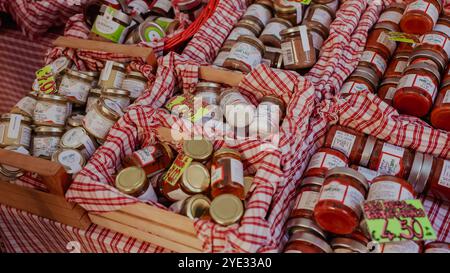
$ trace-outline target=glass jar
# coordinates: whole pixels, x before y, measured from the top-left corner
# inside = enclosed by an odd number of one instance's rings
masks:
[[[127,32],[132,21],[131,17],[125,13],[117,9],[112,8],[102,4],[99,14],[96,18],[91,30],[90,38],[95,40],[106,41],[117,43],[123,43],[127,34]]]
[[[350,234],[357,228],[360,222],[361,211],[361,205],[364,200],[369,186],[365,178],[353,169],[344,167],[337,167],[327,172],[323,186],[320,193],[318,202],[315,207],[314,212],[314,216],[317,223],[323,230],[336,234]]]
[[[121,107],[122,111],[125,111],[130,104],[130,92],[126,90],[122,89],[114,88],[110,88],[108,89],[103,89],[101,93],[101,97],[113,101]]]
[[[400,79],[399,77],[395,77],[393,78],[385,78],[378,88],[378,96],[385,102],[389,105],[392,105],[392,100],[397,90],[398,82],[399,84]]]
[[[430,117],[431,123],[435,128],[444,129],[442,130],[450,131],[450,125],[448,121],[450,120],[450,81],[445,85],[443,85],[439,92],[437,97]]]
[[[256,23],[252,20],[247,19],[243,19],[238,22],[234,28],[227,37],[226,42],[235,41],[237,41],[239,37],[244,35],[248,36],[257,37],[261,33],[262,29],[259,24]]]
[[[244,179],[244,192],[245,200],[248,196],[249,191],[250,192],[252,184],[253,184],[254,178],[255,177],[249,176],[245,176]]]
[[[314,208],[318,200],[321,188],[325,178],[317,177],[308,177],[303,179],[298,191],[298,194],[295,200],[293,210],[291,211],[290,218],[305,218],[313,220]]]
[[[258,24],[262,30],[265,26],[268,23],[272,16],[272,12],[271,8],[265,5],[257,3],[250,5],[245,13],[242,18],[242,19],[246,19],[251,20]]]
[[[409,65],[412,65],[418,63],[426,63],[431,66],[435,67],[439,72],[443,71],[446,65],[446,61],[441,55],[434,51],[416,46],[410,55],[409,61]]]
[[[106,61],[103,69],[101,72],[99,81],[98,85],[103,89],[114,88],[120,88],[124,79],[126,75],[125,72],[125,68],[126,68],[124,64],[112,61]]]
[[[82,127],[82,120],[84,119],[84,115],[78,114],[73,114],[69,117],[68,117],[65,128],[66,130],[67,131],[73,128],[80,127]]]
[[[173,161],[175,157],[174,153],[170,146],[165,143],[161,142],[156,144],[145,147],[139,150],[134,152],[126,159],[125,164],[127,166],[136,166],[142,168],[145,172],[148,177],[152,176],[164,171],[169,168]]]
[[[15,180],[25,174],[24,170],[14,167],[3,164],[0,164],[0,177],[1,181],[11,181]],[[21,146],[7,146],[2,149],[15,152],[26,155],[30,155],[29,151],[23,147]]]
[[[415,241],[407,240],[408,241],[389,242],[391,243],[380,244],[380,253],[420,253],[422,252],[422,248],[421,243]]]
[[[393,176],[378,176],[372,181],[367,197],[367,201],[378,200],[392,200],[396,201],[409,200],[414,199],[415,193],[412,185],[403,179]]]
[[[134,30],[129,34],[127,39],[125,43],[128,44],[138,44],[142,42],[153,42],[158,41],[167,36],[167,34],[163,27],[154,20],[159,20],[160,24],[163,22],[162,17],[155,18],[150,16],[138,26],[134,28]],[[165,25],[167,27],[177,27],[179,22],[175,20],[168,19]]]
[[[316,57],[314,48],[311,36],[308,32],[306,26],[297,26],[284,30],[280,33],[282,37],[282,42],[281,46],[283,57],[284,68],[290,70],[294,70],[298,69],[309,68],[313,66],[316,62]]]
[[[335,14],[328,6],[320,4],[311,4],[307,10],[304,18],[303,19],[303,24],[305,24],[305,22],[316,22],[320,24],[325,28],[329,30],[331,24],[335,16]]]
[[[394,41],[390,40],[388,35],[388,31],[395,31],[392,29],[378,28],[374,28],[376,29],[372,30],[368,37],[368,39],[366,45],[366,49],[371,49],[375,51],[376,52],[380,52],[384,59],[388,61],[389,57],[393,55],[396,49],[397,45],[398,44]]]
[[[381,175],[390,175],[402,178],[407,178],[410,172],[413,161],[414,155],[410,150],[377,140],[375,147],[370,158],[369,164],[369,168],[376,171]]]
[[[130,71],[126,76],[122,83],[121,88],[125,90],[129,91],[131,100],[133,100],[133,101],[139,97],[140,97],[147,87],[147,79],[141,72],[135,71]]]
[[[425,195],[429,195],[441,200],[449,202],[450,200],[450,160],[446,160],[439,158],[434,158],[426,154],[424,158],[422,165],[422,169],[421,173],[422,177],[418,178],[415,187],[416,191]]]
[[[417,0],[408,4],[406,9],[400,22],[400,27],[403,32],[412,34],[416,34],[421,35],[431,31],[434,27],[437,21],[442,10],[442,4],[441,0]]]
[[[201,82],[197,83],[196,88],[194,94],[195,98],[200,98],[205,101],[210,105],[218,105],[219,103],[219,95],[221,91],[221,85],[217,83],[211,82]]]
[[[157,202],[157,197],[153,187],[151,187],[144,170],[138,167],[129,167],[124,169],[119,172],[115,179],[115,187],[121,192],[128,195],[138,198],[139,200]]]
[[[91,88],[89,94],[86,105],[86,113],[90,111],[97,103],[101,95],[101,89],[97,88]]]
[[[345,82],[341,88],[340,92],[344,98],[345,97],[351,94],[359,93],[367,90],[372,93],[375,93],[379,81],[379,77],[374,69],[373,69],[368,66],[358,66],[355,70]]]
[[[364,244],[357,240],[350,238],[338,237],[331,240],[330,243],[334,253],[366,253],[368,252],[367,245]]]
[[[180,11],[181,12],[186,13],[189,15],[189,19],[193,22],[198,16],[202,10],[203,6],[203,1],[201,0],[181,0],[177,2],[177,6]]]
[[[61,127],[53,127],[41,126],[34,129],[35,135],[33,139],[33,151],[32,153],[34,157],[39,157],[50,160],[53,153],[57,151],[59,146],[60,141],[64,131]]]
[[[61,147],[67,149],[74,149],[79,151],[84,157],[84,158],[89,159],[94,153],[98,146],[93,138],[88,134],[84,128],[80,127],[75,127],[65,132],[61,139],[60,144]]]
[[[286,29],[292,27],[292,24],[287,20],[280,18],[272,18],[268,23],[259,37],[260,40],[264,45],[279,48],[281,47],[281,43],[282,39],[280,33],[281,31]]]
[[[355,165],[351,165],[351,168],[355,170],[361,174],[365,177],[369,184],[370,186],[371,184],[373,179],[379,176],[377,172],[364,167]]]
[[[229,54],[223,65],[224,67],[229,69],[243,71],[241,72],[247,73],[251,72],[254,68],[260,64],[265,53],[265,47],[259,39],[250,36],[242,35],[238,39],[231,49]]]
[[[7,146],[22,146],[28,149],[30,148],[31,136],[32,129],[31,128],[31,119],[27,117],[17,114],[3,114],[0,118],[0,147],[3,148]]]
[[[275,134],[279,131],[280,122],[284,117],[286,106],[283,100],[277,96],[269,95],[261,97],[261,101],[256,110],[256,116],[252,123],[249,126],[248,130],[251,137],[259,137],[263,139],[269,138]]]
[[[71,111],[71,107],[70,103],[68,103],[66,98],[62,96],[56,95],[42,94],[38,94],[37,101],[33,116],[33,120],[35,125],[40,126],[64,126],[67,118]]]
[[[289,235],[291,236],[295,233],[300,232],[308,232],[318,236],[323,239],[327,239],[328,235],[325,231],[324,231],[317,225],[313,219],[303,218],[299,218],[295,217],[297,218],[290,218],[287,223],[287,230]]]
[[[382,78],[385,72],[386,71],[388,58],[387,58],[380,53],[380,51],[374,49],[370,49],[366,48],[366,49],[362,54],[359,64],[359,66],[364,66],[374,70],[379,78]]]
[[[270,47],[266,46],[265,49],[265,53],[263,57],[262,63],[267,65],[269,67],[280,69],[282,68],[282,63],[283,61],[282,56],[282,52],[280,48]]]
[[[284,253],[331,253],[332,250],[328,243],[323,239],[309,232],[295,232],[290,238],[285,248]]]
[[[186,216],[191,219],[202,219],[209,216],[209,211],[211,203],[211,200],[206,196],[202,194],[196,194],[184,200],[182,206],[180,210],[180,214]]]
[[[414,51],[426,50],[434,53],[439,60],[437,63],[440,68],[440,71],[443,71],[447,62],[448,62],[450,54],[450,42],[448,34],[446,34],[439,32],[433,31],[420,36],[420,44],[416,47]]]
[[[314,0],[313,2],[317,4],[321,4],[325,5],[331,9],[334,14],[335,14],[338,9],[340,0]]]
[[[391,31],[395,31],[397,32],[400,30],[399,25],[406,7],[407,6],[403,3],[392,3],[382,12],[377,22],[377,24],[382,24],[380,25],[388,26],[394,30]]]
[[[10,113],[23,115],[24,116],[31,118],[33,115],[37,102],[37,97],[38,93],[33,91],[31,92],[30,92],[18,102],[15,105],[11,110]]]
[[[302,22],[303,16],[303,5],[299,3],[293,1],[283,0],[274,0],[274,8],[276,15],[277,18],[281,18],[290,21],[290,23],[294,26],[298,25]]]
[[[113,101],[108,99],[100,98],[95,107],[87,113],[83,121],[83,126],[89,134],[100,140],[105,140],[108,133],[111,128],[123,114],[120,106]]]
[[[415,44],[408,43],[404,43],[400,42],[401,43],[398,43],[396,51],[395,50],[395,55],[400,54],[406,54],[410,55],[412,52],[415,46]]]
[[[51,159],[51,160],[60,164],[64,167],[67,173],[72,175],[77,173],[82,170],[83,167],[86,163],[86,158],[78,151],[79,150],[62,148],[63,149],[59,149],[52,154]]]
[[[433,31],[438,32],[439,32],[448,36],[450,35],[450,16],[445,16],[447,15],[442,14],[434,28]]]
[[[62,78],[61,83],[59,87],[59,94],[64,95],[67,99],[70,102],[77,105],[85,105],[92,85],[92,81],[95,79],[77,71],[68,69]]]
[[[439,85],[440,73],[436,68],[426,63],[417,63],[409,66],[405,71],[398,85],[397,90],[393,98],[393,105],[399,112],[410,115],[419,117],[423,117],[430,111],[436,97]]]
[[[243,165],[240,153],[235,150],[227,148],[222,148],[215,152],[213,156],[213,160],[211,170],[211,196],[214,198],[222,194],[227,193],[232,194],[243,200],[245,199],[244,190],[244,184]]]
[[[233,194],[229,194],[225,193],[218,196],[213,199],[211,203],[209,211],[211,217],[214,222],[223,226],[228,226],[239,222],[242,217],[244,213],[244,208],[241,200]]]
[[[337,167],[346,167],[348,164],[348,158],[341,152],[333,149],[327,148],[321,148],[312,156],[308,166],[304,174],[304,177],[308,177],[312,176],[317,177],[324,177],[327,171]]]
[[[311,36],[314,49],[316,54],[316,59],[318,57],[321,49],[324,42],[327,38],[329,34],[329,30],[322,25],[314,21],[309,21],[304,23],[308,28],[308,32]]]
[[[225,61],[228,57],[231,50],[231,49],[235,43],[236,42],[230,41],[226,41],[228,42],[225,42],[221,49],[220,48],[219,52],[214,61],[213,64],[215,66],[223,67]]]
[[[409,54],[398,54],[392,59],[387,68],[384,78],[400,78],[408,65]]]
[[[169,0],[156,0],[152,8],[151,7],[151,12],[155,14],[167,17],[171,14],[172,8],[172,2]]]
[[[223,90],[219,97],[221,112],[223,113],[227,123],[231,126],[238,128],[242,128],[246,127],[253,122],[256,114],[256,110],[253,104],[242,95],[237,89],[229,88],[230,89]]]
[[[435,242],[430,242],[425,245],[425,248],[424,253],[450,253],[450,244],[445,242],[433,241]]]

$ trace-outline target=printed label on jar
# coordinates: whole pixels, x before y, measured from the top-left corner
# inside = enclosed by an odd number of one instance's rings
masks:
[[[312,40],[313,46],[315,49],[320,51],[321,48],[323,44],[324,40],[322,36],[318,33],[314,31],[310,31],[311,38]]]
[[[16,139],[18,138],[21,126],[22,116],[20,115],[15,114],[11,114],[10,117],[10,121],[9,123],[7,137],[12,139]]]
[[[29,127],[23,127],[22,130],[22,135],[20,140],[20,144],[24,146],[29,147],[31,142],[32,129]]]
[[[298,56],[294,55],[294,51],[292,47],[292,43],[290,42],[286,42],[281,44],[282,54],[283,60],[283,64],[286,65],[291,65],[297,62],[298,62],[297,57]]]
[[[217,56],[213,64],[213,65],[217,66],[222,67],[225,61],[225,59],[227,59],[229,55],[229,51],[221,51]]]
[[[96,147],[92,140],[88,135],[84,135],[82,138],[82,142],[85,148],[87,156],[88,157],[92,156],[96,150]]]
[[[361,61],[370,63],[375,65],[377,69],[380,74],[384,74],[385,70],[386,70],[387,64],[383,57],[377,53],[372,51],[364,51],[363,55],[362,53]]]
[[[381,253],[418,253],[419,251],[419,245],[413,241],[400,241],[398,242],[386,243],[382,245],[382,248]]]
[[[300,209],[313,211],[315,206],[316,205],[319,198],[320,193],[319,192],[311,191],[302,191],[297,198],[295,205],[295,209]]]
[[[263,6],[259,4],[254,4],[249,7],[244,15],[245,16],[253,16],[259,19],[263,24],[263,25],[267,25],[267,24],[271,17],[271,11]]]
[[[402,161],[404,153],[404,148],[393,145],[388,143],[384,143],[380,156],[380,161],[378,165],[378,171],[379,175],[391,175],[395,176],[399,175],[402,170],[403,165]]]
[[[167,193],[167,195],[170,199],[178,201],[184,200],[189,197],[191,196],[187,194],[180,188],[177,189]]]
[[[403,73],[405,69],[407,66],[408,62],[406,61],[398,61],[397,63],[394,71],[397,72]]]
[[[236,27],[229,35],[227,39],[227,41],[236,41],[239,37],[244,35],[249,36],[255,37],[255,34],[250,30],[246,28],[242,27]]]
[[[17,107],[26,113],[30,115],[32,115],[36,106],[37,101],[34,98],[27,96],[23,98],[16,104]]]
[[[92,110],[93,106],[94,107],[98,100],[98,97],[91,96],[89,97],[88,97],[86,105],[86,113]]]
[[[337,130],[334,137],[332,141],[331,148],[342,152],[348,157],[350,156],[356,137],[355,135],[351,134],[341,131]]]
[[[426,44],[435,45],[439,46],[446,52],[447,56],[450,56],[450,42],[448,37],[444,34],[438,33],[440,34],[434,33],[429,33],[431,34],[426,34],[422,36],[421,42]]]
[[[396,11],[388,11],[383,13],[382,14],[378,21],[378,23],[385,22],[392,22],[397,25],[399,24],[403,15],[403,14]]]
[[[287,28],[286,25],[276,22],[272,22],[268,24],[262,33],[261,36],[264,35],[274,35],[279,39],[281,40],[281,37],[280,32],[285,29]]]
[[[378,173],[375,171],[359,166],[358,167],[357,171],[361,174],[368,180],[369,184],[371,184],[371,181],[378,176]]]
[[[404,188],[399,183],[395,183],[387,181],[379,181],[371,185],[367,199],[367,201],[376,200],[394,200],[398,201],[414,199],[414,197],[411,192]]]
[[[145,90],[146,86],[146,82],[141,81],[132,79],[125,79],[122,83],[122,88],[130,92],[130,97],[134,99],[138,98],[143,92]]]
[[[344,94],[352,94],[362,92],[368,90],[370,90],[368,86],[366,84],[354,82],[355,81],[348,81],[342,86],[341,91],[341,93]]]
[[[424,12],[429,15],[432,19],[433,21],[433,25],[435,25],[439,17],[439,11],[434,5],[434,4],[426,2],[422,0],[419,0],[409,4],[404,13],[405,14],[408,12],[415,11],[419,11]]]
[[[326,167],[327,169],[331,169],[337,167],[344,167],[348,165],[338,157],[334,155],[323,152],[319,152],[319,153],[314,154],[308,166],[307,170],[314,168],[321,168]]]
[[[319,201],[326,200],[334,200],[342,202],[345,205],[349,207],[359,216],[361,212],[361,205],[364,200],[364,195],[358,190],[352,186],[344,185],[337,181],[333,181],[326,184],[321,189]]]
[[[443,99],[442,103],[450,103],[450,90],[447,90]]]
[[[86,115],[83,121],[84,126],[88,129],[91,134],[98,138],[103,139],[105,138],[111,128],[114,124],[114,121],[107,119],[100,115],[95,111],[91,111],[86,114]]]
[[[252,69],[261,63],[262,57],[261,53],[258,49],[251,45],[244,43],[239,43],[238,45],[233,47],[230,52],[228,59],[234,59],[242,61]]]
[[[450,33],[450,27],[444,24],[439,24],[441,23],[438,24],[434,27],[433,31],[436,31],[446,34]]]
[[[83,103],[86,101],[89,94],[89,91],[91,87],[90,83],[73,79],[67,76],[63,77],[63,78],[61,83],[59,89],[60,94],[64,95],[69,98]]]
[[[385,99],[392,100],[397,90],[397,88],[395,87],[390,87],[386,93],[385,98]]]
[[[41,101],[36,104],[36,107],[34,113],[34,121],[49,123],[57,125],[64,125],[67,113],[68,107],[67,109],[67,105],[61,105],[59,104],[57,105]]]
[[[227,159],[230,165],[230,177],[229,177],[232,182],[238,183],[242,185],[244,185],[243,164],[241,161],[233,158]],[[213,165],[212,167],[211,174],[211,183],[212,185],[223,180],[225,177],[224,171],[224,167],[222,166]]]
[[[171,1],[167,0],[156,0],[158,1],[154,4],[153,8],[158,8],[162,9],[165,13],[168,13],[172,7],[172,5]]]
[[[326,27],[327,28],[329,27],[332,21],[332,18],[330,14],[326,11],[320,8],[316,8],[312,17],[311,16],[311,21],[315,21],[320,23]]]
[[[439,185],[449,188],[450,188],[450,161],[446,160],[444,160],[442,169],[441,174],[439,179],[438,184]]]
[[[33,156],[38,157],[42,156],[47,157],[51,157],[51,156],[58,148],[58,146],[60,139],[59,137],[34,137],[33,142]]]
[[[124,39],[125,27],[118,23],[113,20],[113,17],[118,11],[108,6],[103,16],[101,15],[97,16],[92,29],[92,32],[107,39],[117,43],[122,43],[123,39]]]
[[[73,174],[77,173],[82,170],[82,165],[80,164],[82,161],[82,157],[79,153],[75,152],[72,150],[66,150],[59,153],[58,158],[58,162],[67,168],[68,168],[68,173]]]
[[[148,201],[157,202],[158,200],[158,198],[152,186],[149,186],[146,191],[145,193],[138,197],[138,199],[144,201]]]
[[[397,88],[398,89],[406,87],[416,87],[422,90],[427,93],[431,96],[433,103],[437,92],[437,88],[438,88],[436,85],[433,81],[431,77],[427,76],[422,76],[415,74],[410,74],[406,75],[401,78]]]
[[[147,147],[142,149],[134,153],[137,157],[141,165],[141,166],[145,166],[151,163],[155,162],[155,158],[154,153],[155,155],[156,150],[155,146],[149,146]]]

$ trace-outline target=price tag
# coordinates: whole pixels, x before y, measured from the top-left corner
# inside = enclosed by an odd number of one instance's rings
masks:
[[[393,41],[400,42],[415,44],[420,42],[419,40],[419,36],[416,35],[399,32],[388,32],[388,39]]]
[[[36,78],[38,82],[39,90],[41,92],[48,94],[57,93],[56,82],[54,77],[53,70],[51,65],[48,65],[36,71]]]
[[[305,5],[309,5],[312,1],[313,0],[290,0],[287,2],[295,2]]]
[[[389,201],[377,200],[364,202],[363,208],[364,216],[366,220],[367,226],[373,240],[379,243],[385,243],[410,240],[417,241],[430,240],[434,240],[437,238],[420,200]]]
[[[166,173],[163,178],[163,183],[167,183],[173,186],[176,184],[186,169],[191,163],[193,159],[189,157],[182,154],[178,154],[176,158],[169,169]]]

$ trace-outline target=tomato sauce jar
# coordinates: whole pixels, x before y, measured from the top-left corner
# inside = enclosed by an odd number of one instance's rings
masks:
[[[410,55],[409,61],[409,65],[412,65],[418,63],[426,63],[434,67],[440,72],[445,68],[446,64],[446,60],[442,55],[435,51],[418,46],[416,46]]]
[[[438,69],[427,63],[417,63],[409,66],[405,71],[398,85],[397,90],[393,98],[393,105],[399,112],[410,115],[420,117],[424,116],[430,111],[436,96],[439,84],[440,75]]]
[[[378,96],[385,102],[389,105],[392,105],[392,100],[397,90],[398,82],[399,84],[400,78],[398,77],[392,77],[388,78],[385,78],[380,85],[378,91]]]
[[[395,29],[389,27],[388,29],[379,27],[378,25],[378,29],[377,27],[369,34],[366,45],[366,49],[371,49],[379,52],[383,55],[385,59],[387,59],[394,54],[395,50],[396,50],[397,44],[395,41],[390,40],[388,35],[387,32],[390,31],[395,31]]]
[[[441,66],[439,67],[441,72],[445,67],[446,62],[447,64],[450,54],[450,40],[447,34],[435,31],[433,31],[423,35],[420,39],[420,44],[414,50],[428,50],[432,52],[437,55],[440,60],[437,64]],[[445,65],[440,65],[443,63]]]
[[[414,182],[414,187],[417,192],[426,195],[432,196],[438,199],[449,202],[450,200],[450,160],[446,160],[439,158],[434,158],[429,155],[424,155],[420,173],[418,178]]]
[[[367,90],[372,93],[375,93],[379,81],[379,77],[376,72],[376,71],[366,66],[358,66],[355,70],[346,81],[341,88],[340,94],[343,94],[343,97],[347,96],[351,94],[358,93]]]
[[[359,64],[359,66],[362,66],[367,67],[374,70],[379,78],[383,77],[387,67],[387,63],[389,56],[386,56],[382,54],[380,50],[372,49],[367,48],[362,54]]]
[[[408,240],[406,241],[391,242],[389,243],[382,244],[381,243],[379,252],[382,253],[421,253],[422,251],[422,244],[419,242]]]
[[[382,12],[377,22],[377,25],[380,25],[387,26],[393,29],[392,31],[399,31],[399,24],[405,10],[406,6],[404,3],[392,3]]]
[[[407,5],[406,9],[400,22],[400,27],[403,32],[413,34],[417,34],[421,35],[431,31],[434,27],[438,20],[440,14],[442,10],[442,0],[417,0]]]
[[[384,78],[388,78],[401,77],[406,68],[408,64],[409,56],[409,54],[396,54],[389,64],[385,73]]]
[[[372,182],[367,197],[367,201],[378,200],[391,200],[398,201],[414,199],[415,195],[414,191],[413,186],[403,179],[393,176],[377,176]]]
[[[351,165],[351,168],[357,171],[365,177],[369,184],[370,185],[371,185],[373,178],[374,180],[377,176],[378,178],[378,173],[376,171],[372,170],[369,169],[364,167],[355,165]]]
[[[433,30],[434,31],[442,33],[448,36],[450,35],[450,16],[446,15],[441,15],[441,16],[437,22]]]
[[[314,208],[317,202],[319,195],[321,187],[324,181],[324,178],[318,177],[306,177],[302,182],[299,189],[298,194],[295,201],[293,210],[291,211],[290,218],[302,218],[313,219]]]
[[[450,81],[443,84],[439,92],[437,97],[430,117],[431,123],[434,127],[448,131],[450,131],[450,121],[449,123],[450,117]]]
[[[327,148],[321,148],[312,156],[308,166],[304,174],[305,177],[311,177],[309,176],[320,177],[324,177],[326,172],[336,167],[346,167],[348,164],[348,158],[341,152],[333,149]]]
[[[331,253],[332,250],[329,244],[323,239],[311,233],[307,232],[297,232],[292,235],[289,240],[285,249],[284,253]]]
[[[361,210],[362,203],[365,199],[366,194],[369,187],[367,180],[359,173],[351,168],[341,167],[337,167],[327,172],[323,186],[320,193],[318,202],[315,207],[314,212],[314,218],[319,226],[326,231],[336,234],[350,234],[357,228],[360,222]]]
[[[413,161],[414,154],[410,150],[377,140],[373,151],[370,158],[369,164],[369,168],[376,171],[381,175],[390,175],[405,178],[409,175]]]
[[[430,242],[425,245],[425,248],[424,253],[450,253],[450,245],[449,243],[436,241],[434,242]]]

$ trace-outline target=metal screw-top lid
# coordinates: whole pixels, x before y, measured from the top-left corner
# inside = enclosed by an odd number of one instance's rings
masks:
[[[362,153],[360,163],[361,166],[367,167],[368,164],[374,148],[377,140],[375,137],[369,135],[366,141],[365,146]]]
[[[296,232],[290,237],[289,242],[299,241],[308,243],[313,245],[319,248],[324,252],[327,253],[331,253],[332,249],[328,243],[321,238],[311,233],[307,232]]]
[[[196,162],[192,162],[186,169],[183,173],[181,182],[184,188],[186,188],[189,192],[194,193],[200,193],[204,192],[209,188],[210,184],[210,175],[208,170],[203,164]]]
[[[186,216],[191,219],[200,218],[209,212],[210,205],[211,203],[210,199],[206,196],[202,194],[196,194],[186,199],[183,203],[183,205],[180,212],[181,214]]]
[[[220,156],[224,154],[231,154],[241,157],[240,153],[236,150],[229,148],[224,147],[220,149],[215,152],[213,156],[214,157]]]
[[[71,116],[67,119],[67,124],[72,127],[78,127],[82,126],[82,122],[85,116],[80,114],[76,114]]]
[[[119,10],[116,10],[115,8],[114,18],[115,18],[128,25],[131,23],[132,19],[132,18],[125,13]],[[104,14],[106,10],[108,7],[107,5],[102,5],[99,12]]]
[[[330,243],[333,249],[343,247],[341,248],[346,248],[351,250],[354,252],[363,253],[367,253],[367,246],[355,240],[348,238],[333,238]]]
[[[307,177],[303,179],[301,183],[301,187],[311,185],[322,186],[324,181],[324,178],[320,177],[316,177],[312,176],[311,177]]]
[[[81,73],[81,72],[69,69],[67,69],[65,73],[68,75],[83,79],[84,80],[89,81],[93,81],[94,79],[94,77],[92,77],[84,73]]]
[[[313,220],[305,218],[291,218],[287,223],[287,228],[290,234],[293,234],[297,232],[307,231],[311,231],[315,233],[325,239],[327,238],[327,233],[318,226]]]
[[[413,186],[414,186],[414,190],[418,193],[422,193],[424,190],[428,181],[429,177],[431,173],[433,162],[434,164],[434,159],[431,155],[425,154],[423,158],[422,166],[417,181]]]
[[[207,88],[220,89],[221,87],[222,86],[218,83],[212,82],[198,82],[196,86],[197,89],[202,88]]]
[[[91,96],[91,94],[93,94],[97,95],[101,95],[102,89],[98,88],[91,88],[89,92]]]
[[[236,25],[236,27],[242,27],[250,29],[255,35],[256,36],[260,34],[262,30],[261,26],[253,21],[254,20],[246,19],[241,19]]]
[[[374,69],[373,69],[369,66],[364,65],[364,63],[361,65],[360,63],[358,66],[355,70],[350,77],[360,77],[368,80],[371,84],[374,89],[376,89],[380,79]]]
[[[148,182],[145,172],[142,168],[136,167],[128,167],[119,172],[119,173],[116,177],[115,181],[115,185],[118,190],[126,194],[132,195],[138,193],[143,190]]]
[[[190,157],[194,160],[202,161],[206,160],[210,157],[213,152],[213,147],[212,142],[206,139],[202,139],[196,140],[197,139],[193,139],[191,140],[185,140],[183,144],[183,150],[186,156]]]
[[[123,112],[120,105],[113,101],[109,99],[104,98],[100,98],[97,103],[101,112],[102,112],[109,118],[113,120],[118,120],[123,114]]]
[[[143,81],[147,81],[147,79],[141,72],[137,71],[132,71],[128,73],[127,76],[127,77],[131,77],[138,78]]]
[[[35,133],[56,133],[61,134],[65,131],[63,130],[65,129],[58,127],[41,126],[37,127],[34,130]]]
[[[274,1],[274,8],[276,12],[277,13],[286,14],[293,13],[295,14],[297,10],[295,5],[289,5],[289,2],[285,1]]]
[[[217,223],[225,226],[230,225],[236,223],[240,220],[244,213],[244,208],[242,202],[239,198],[234,195],[230,194],[223,194],[216,197],[211,203],[210,210],[210,214],[213,220]]]
[[[344,175],[349,176],[357,180],[363,185],[367,192],[369,185],[365,177],[361,174],[355,170],[351,168],[347,167],[337,167],[327,171],[326,176],[326,178],[333,175]]]
[[[247,35],[242,35],[238,38],[237,42],[243,42],[251,44],[256,47],[258,48],[261,53],[261,55],[262,57],[265,53],[265,46],[258,38]]]
[[[41,99],[54,100],[58,101],[62,103],[66,103],[67,102],[67,98],[63,96],[52,94],[47,94],[41,93],[38,95],[38,99],[41,98]]]
[[[383,29],[394,32],[398,32],[400,29],[398,25],[394,25],[390,23],[386,22],[378,22],[374,27],[374,29]]]
[[[115,95],[124,96],[130,96],[130,92],[128,90],[116,88],[107,88],[109,89],[104,89],[101,91],[102,95],[110,95],[117,96]]]
[[[400,78],[398,77],[392,77],[388,78],[385,78],[380,85],[380,87],[388,84],[393,84],[397,85],[399,82]]]
[[[419,152],[415,152],[413,163],[411,166],[411,169],[407,180],[410,184],[414,185],[417,183],[422,167],[423,162],[424,154]]]
[[[435,74],[439,80],[440,76],[439,70],[442,70],[441,71],[445,68],[446,64],[445,59],[441,56],[435,52],[430,50],[424,49],[421,48],[421,45],[417,45],[414,49],[409,59],[410,63],[416,59],[421,58],[425,58],[430,60],[440,69],[438,70],[434,69],[433,65],[430,64],[425,62],[422,62],[411,65],[406,68],[405,72],[410,69],[414,69],[411,67],[414,67],[418,69],[424,69],[431,72],[431,73]],[[416,65],[420,65],[417,68]]]
[[[291,22],[285,19],[277,17],[273,17],[275,18],[270,19],[268,23],[268,24],[273,23],[273,22],[282,24],[289,28],[293,26]]]

